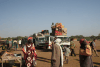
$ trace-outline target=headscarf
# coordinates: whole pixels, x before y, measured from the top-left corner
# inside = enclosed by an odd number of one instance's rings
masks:
[[[61,41],[62,40],[58,38],[53,42],[60,46]]]
[[[85,39],[81,39],[80,42],[80,48],[85,49],[86,49],[86,44],[87,46],[89,42]]]

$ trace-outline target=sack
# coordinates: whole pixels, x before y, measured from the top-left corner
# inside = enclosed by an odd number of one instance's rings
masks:
[[[86,45],[86,49],[85,50],[80,48],[79,54],[82,55],[87,56],[91,56],[92,54],[90,45]]]

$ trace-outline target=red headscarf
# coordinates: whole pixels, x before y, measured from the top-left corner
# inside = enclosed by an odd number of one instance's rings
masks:
[[[85,39],[82,39],[78,42],[81,44]],[[89,43],[91,43],[86,40],[87,45]]]

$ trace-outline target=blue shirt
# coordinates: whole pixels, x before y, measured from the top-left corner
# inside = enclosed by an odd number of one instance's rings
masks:
[[[92,43],[94,47],[96,46],[94,40]]]

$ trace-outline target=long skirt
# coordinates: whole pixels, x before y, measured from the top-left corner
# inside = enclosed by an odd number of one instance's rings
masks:
[[[93,64],[91,56],[89,56],[79,55],[80,61],[80,67],[94,67]]]

